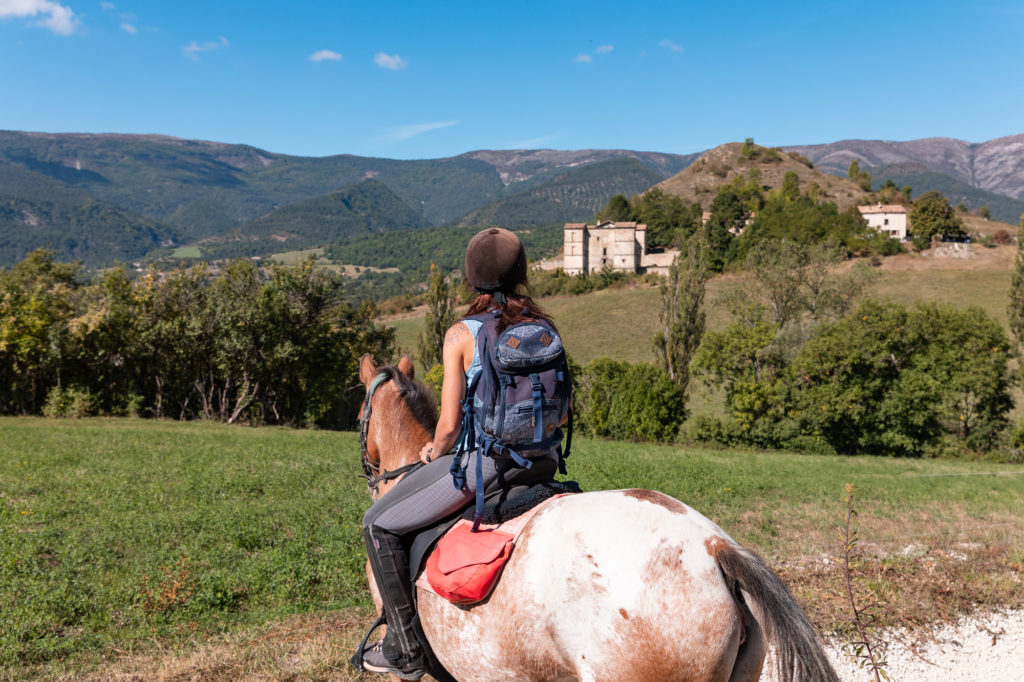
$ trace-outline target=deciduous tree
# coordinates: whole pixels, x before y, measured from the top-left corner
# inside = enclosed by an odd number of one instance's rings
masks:
[[[418,358],[421,366],[426,370],[441,362],[443,345],[446,332],[457,319],[455,308],[456,298],[455,286],[449,284],[441,270],[432,263],[430,283],[427,294],[427,309],[424,319],[424,328],[418,336]]]
[[[681,254],[677,256],[670,267],[667,279],[660,286],[659,328],[654,338],[654,350],[661,365],[673,382],[686,392],[689,386],[691,362],[705,330],[706,317],[703,307],[706,285],[711,273],[707,265],[706,246],[698,239],[693,237],[688,244],[685,257]]]
[[[914,245],[920,249],[927,248],[933,238],[938,237],[943,239],[954,238],[960,238],[965,235],[961,221],[945,196],[937,191],[929,191],[920,196],[914,203],[909,215]]]

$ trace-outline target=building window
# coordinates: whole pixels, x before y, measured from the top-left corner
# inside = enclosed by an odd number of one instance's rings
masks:
[[[885,218],[883,224],[887,226],[888,224],[889,226],[889,219],[887,218]]]

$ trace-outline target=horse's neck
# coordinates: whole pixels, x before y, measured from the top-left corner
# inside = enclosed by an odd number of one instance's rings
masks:
[[[400,400],[396,400],[398,407],[388,412],[392,416],[384,426],[384,433],[388,435],[389,442],[382,450],[382,467],[387,470],[393,470],[418,460],[420,450],[432,437],[431,433],[415,419],[410,409]]]

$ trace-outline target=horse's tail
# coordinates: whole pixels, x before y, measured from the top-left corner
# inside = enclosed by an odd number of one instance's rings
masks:
[[[774,649],[775,679],[781,682],[838,682],[838,678],[827,657],[813,627],[785,584],[758,555],[730,541],[724,540],[711,542],[708,548],[728,580],[739,586],[753,602],[752,609],[761,617],[757,619],[763,629],[768,642]]]

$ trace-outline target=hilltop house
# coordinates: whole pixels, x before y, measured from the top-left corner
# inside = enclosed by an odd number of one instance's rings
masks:
[[[887,234],[893,239],[906,240],[908,233],[908,217],[906,208],[900,204],[886,205],[878,204],[869,206],[857,206],[858,210],[869,226]]]
[[[563,267],[567,274],[575,275],[596,272],[608,267],[611,271],[629,272],[660,271],[667,269],[675,255],[675,251],[656,254],[646,254],[646,225],[633,222],[604,221],[595,225],[588,225],[584,223],[567,223],[564,227]]]

